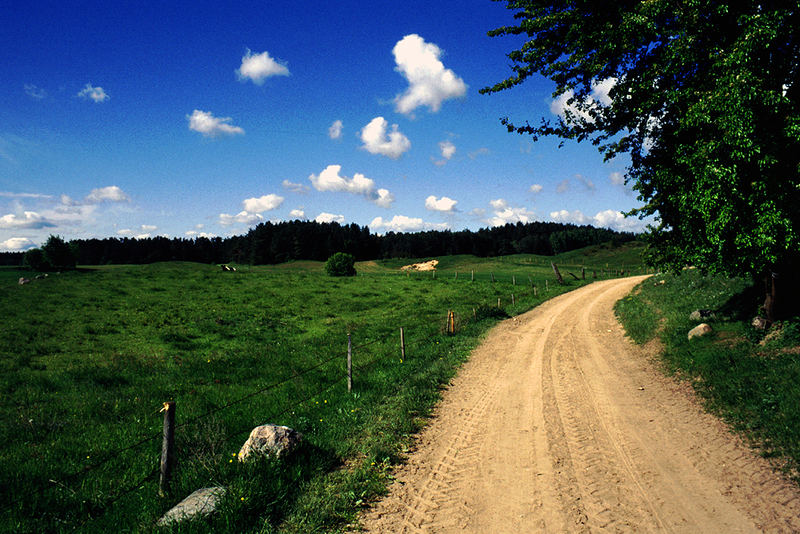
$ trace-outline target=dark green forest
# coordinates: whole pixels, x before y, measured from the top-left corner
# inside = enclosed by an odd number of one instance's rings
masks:
[[[367,227],[297,220],[277,223],[268,222],[257,225],[246,234],[224,238],[178,238],[154,237],[143,239],[115,238],[73,240],[69,242],[79,265],[140,264],[164,261],[188,261],[206,263],[224,263],[273,264],[296,260],[324,261],[337,251],[352,254],[358,261],[395,258],[412,258],[464,254],[487,257],[520,253],[550,255],[610,241],[621,243],[635,239],[635,234],[588,226],[545,222],[520,223],[476,230],[373,234]],[[25,253],[0,253],[0,265],[22,265]]]

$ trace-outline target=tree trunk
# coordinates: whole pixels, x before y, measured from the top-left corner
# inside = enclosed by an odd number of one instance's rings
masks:
[[[776,320],[777,304],[777,273],[770,271],[764,277],[765,300],[763,306],[765,317],[769,326]]]

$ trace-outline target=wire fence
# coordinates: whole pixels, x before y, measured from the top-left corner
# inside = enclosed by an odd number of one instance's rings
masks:
[[[414,333],[405,328],[406,340],[401,348],[400,327],[395,327],[349,348],[359,358],[351,368],[362,382],[382,364],[404,364],[401,352],[410,351],[413,355],[424,345],[442,339],[442,335],[454,335],[471,324],[483,320],[477,313],[478,308],[483,311],[493,308],[494,303],[482,302],[452,307],[435,317],[415,318],[414,323],[428,326]],[[338,362],[337,368],[329,371],[324,381],[318,380],[311,392],[271,408],[258,419],[275,421],[293,412],[310,401],[320,397],[350,378],[341,368],[348,351],[343,349],[320,359],[316,364],[265,385],[197,415],[184,420],[174,426],[174,431],[181,431],[260,396],[303,378]],[[101,458],[44,485],[37,487],[34,492],[18,494],[3,507],[7,512],[13,510],[36,494],[40,495],[54,488],[67,489],[71,486],[77,486],[90,473],[121,457],[124,453],[130,453],[164,437],[162,432],[141,435],[128,444],[105,452]],[[113,505],[126,496],[143,489],[160,471],[156,467],[132,483],[113,493],[92,501],[83,501],[86,515],[74,528],[79,529],[108,511]],[[492,272],[489,278],[496,283],[512,283],[506,304],[514,302],[519,311],[523,311],[548,298],[548,294],[540,294],[533,278],[527,277],[528,284],[518,286],[515,274],[496,278]],[[382,324],[402,325],[402,318],[392,311],[372,316]],[[238,426],[224,436],[226,442],[251,430],[252,424]],[[625,274],[625,269],[600,271],[603,278]],[[502,299],[497,299],[498,316],[505,314]],[[403,273],[407,276],[429,276],[426,272]],[[368,349],[378,349],[373,353],[363,354]],[[540,281],[547,287],[547,281],[539,277]],[[407,374],[402,383],[411,379]],[[469,280],[475,280],[474,271]],[[154,456],[151,450],[145,456]],[[459,279],[455,273],[452,278]]]

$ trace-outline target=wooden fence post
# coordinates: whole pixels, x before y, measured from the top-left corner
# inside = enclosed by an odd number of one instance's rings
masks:
[[[472,270],[471,273],[471,282],[474,282],[474,270]]]
[[[581,279],[584,280],[586,279],[585,274],[585,267],[582,267],[581,272]]]
[[[455,334],[455,318],[454,313],[452,310],[448,310],[447,327],[447,333],[451,335]]]
[[[549,285],[548,280],[545,280],[545,290],[548,291],[549,291]]]
[[[511,295],[512,306],[516,305],[515,304],[515,297],[513,293]]]
[[[556,276],[557,280],[560,285],[564,285],[563,279],[557,267],[554,262],[551,262],[551,266]]]
[[[175,464],[174,451],[175,408],[177,404],[173,401],[164,403],[162,410],[164,414],[163,431],[162,448],[160,464],[159,494],[162,498],[168,494],[172,472]]]
[[[473,307],[472,312],[473,310],[473,319],[477,321],[477,317],[476,308]]]
[[[501,301],[500,297],[498,297],[497,302],[497,307],[500,308],[501,308]]]
[[[400,326],[400,337],[401,359],[401,364],[406,358],[405,343],[404,332],[404,328]]]
[[[493,273],[490,273],[491,278],[491,282],[494,283],[495,281],[495,279]]]
[[[512,285],[516,286],[516,279],[515,275],[512,275]]]
[[[347,384],[348,392],[352,392],[352,350],[351,335],[349,332],[347,335]]]
[[[538,296],[538,289],[535,285],[533,288],[534,292],[534,295],[535,297]]]

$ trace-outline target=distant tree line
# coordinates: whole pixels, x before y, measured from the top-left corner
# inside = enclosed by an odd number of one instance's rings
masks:
[[[140,264],[164,261],[187,261],[205,263],[227,263],[272,264],[295,260],[325,261],[336,252],[346,252],[360,261],[364,260],[468,254],[483,257],[523,253],[550,255],[611,241],[619,243],[634,240],[636,234],[589,226],[546,222],[519,223],[477,230],[374,234],[365,226],[303,221],[275,222],[262,223],[249,230],[248,234],[224,238],[218,237],[177,238],[155,237],[140,239],[123,238],[79,239],[68,242],[78,264],[89,265],[114,264]],[[21,265],[26,254],[38,254],[37,253],[0,253],[0,265]]]

